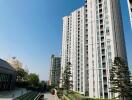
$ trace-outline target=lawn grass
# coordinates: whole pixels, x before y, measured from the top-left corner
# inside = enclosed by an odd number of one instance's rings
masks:
[[[104,99],[94,98],[90,98],[82,95],[76,92],[70,91],[69,90],[68,95],[65,95],[71,100],[116,100],[114,99]]]

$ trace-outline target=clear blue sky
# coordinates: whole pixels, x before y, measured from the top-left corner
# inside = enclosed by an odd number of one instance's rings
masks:
[[[39,74],[41,80],[43,79],[47,80],[49,76],[50,58],[51,54],[53,54],[60,55],[61,49],[62,24],[62,17],[69,14],[74,10],[82,6],[84,2],[84,0],[0,0],[0,58],[1,58],[5,59],[12,56],[15,56],[23,62],[23,64],[28,66],[30,72],[34,72],[38,74]],[[132,34],[130,30],[130,24],[128,15],[127,4],[126,0],[121,0],[123,16],[125,32],[127,48],[128,59],[129,61],[129,65],[132,66],[132,52],[131,54],[132,48]]]

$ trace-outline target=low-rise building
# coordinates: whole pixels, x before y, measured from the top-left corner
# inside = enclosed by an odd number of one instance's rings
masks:
[[[7,62],[1,59],[0,60],[0,91],[9,90],[10,90],[15,88],[16,76],[16,72],[14,68]]]

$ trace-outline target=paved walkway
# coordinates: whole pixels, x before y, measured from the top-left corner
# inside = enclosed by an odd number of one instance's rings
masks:
[[[59,100],[57,96],[55,95],[50,94],[52,93],[45,93],[44,96],[44,100]]]
[[[21,89],[10,90],[12,91],[6,91],[0,92],[0,100],[12,100],[12,99],[20,96],[26,93],[27,93],[26,89],[19,88]]]

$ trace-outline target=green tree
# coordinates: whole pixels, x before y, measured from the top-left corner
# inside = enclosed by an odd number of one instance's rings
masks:
[[[72,87],[72,83],[71,76],[72,78],[71,69],[71,64],[72,63],[68,62],[63,75],[63,88],[67,90],[70,90]]]
[[[17,81],[26,81],[26,78],[28,74],[29,73],[24,70],[25,69],[20,68],[17,68],[16,72],[17,74]]]
[[[39,79],[38,75],[37,75],[34,73],[30,73],[27,78],[30,85],[34,87],[37,87],[39,84]]]
[[[115,57],[113,65],[110,71],[110,80],[111,86],[110,91],[113,93],[118,93],[119,95],[120,100],[125,100],[131,97],[132,97],[132,86],[130,82],[130,74],[128,66],[127,61],[126,61],[120,57]],[[130,100],[132,100],[131,98]]]

